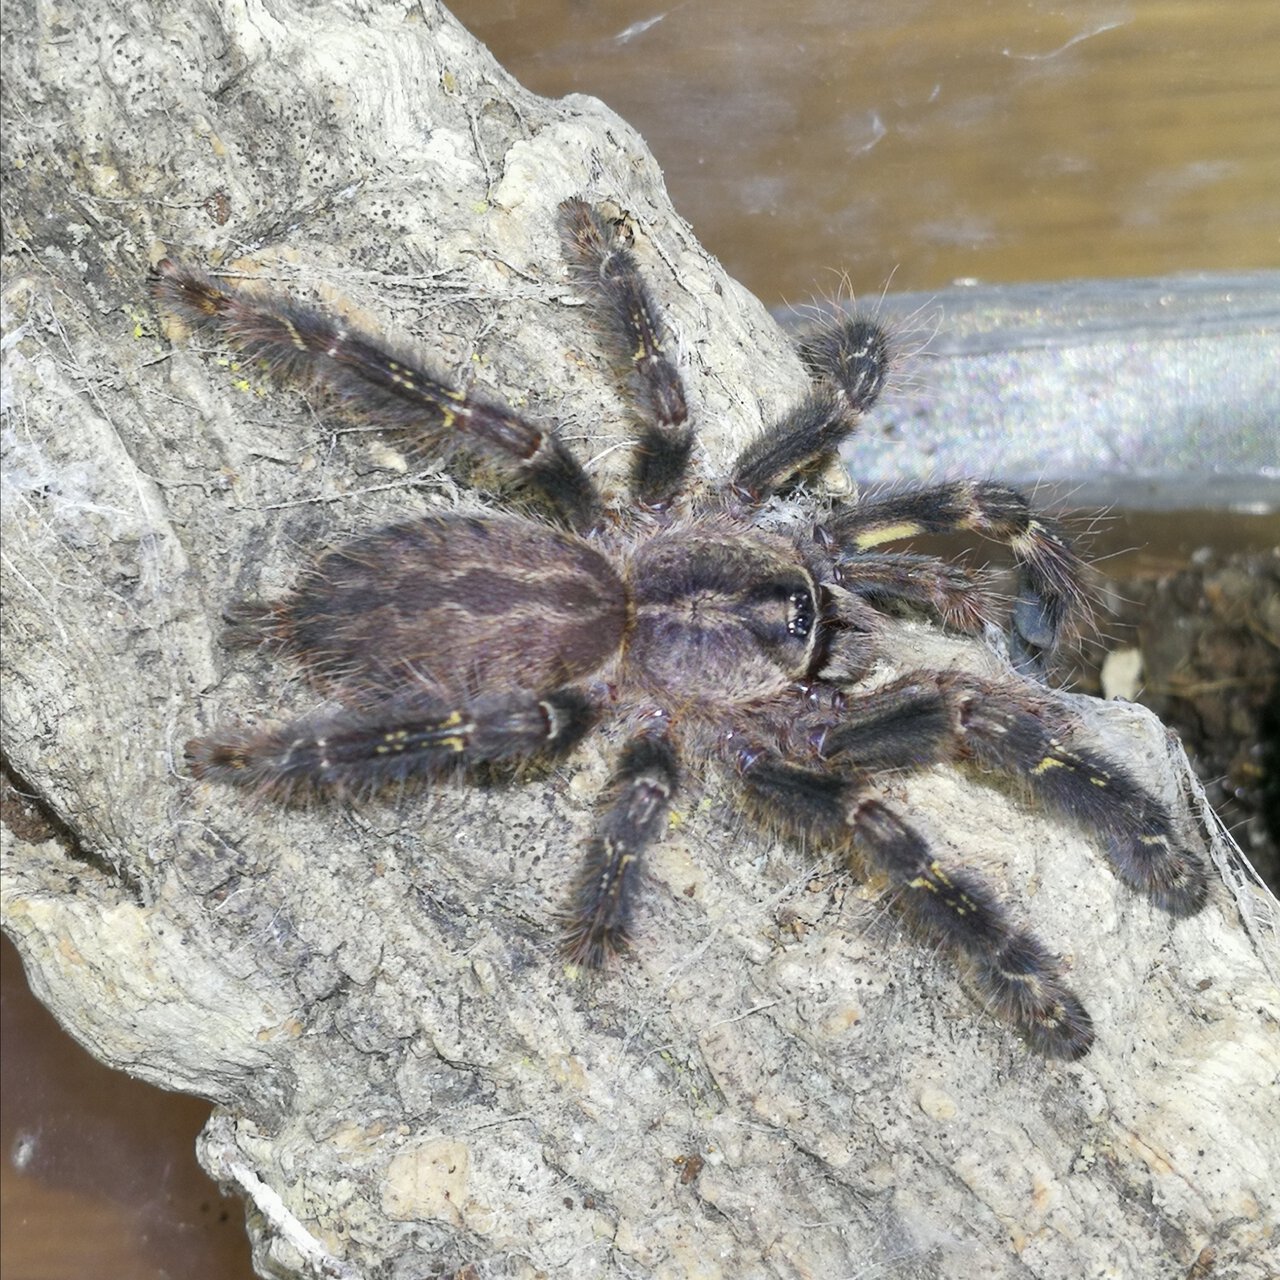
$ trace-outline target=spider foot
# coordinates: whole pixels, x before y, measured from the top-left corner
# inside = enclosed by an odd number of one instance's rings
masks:
[[[866,317],[857,315],[840,319],[805,337],[798,347],[801,357],[813,375],[834,388],[844,401],[846,408],[853,414],[863,414],[879,399],[892,364],[892,348],[885,330],[876,322]]]
[[[1069,740],[1067,723],[1055,723],[1047,708],[1025,704],[1011,691],[984,681],[955,681],[949,693],[956,706],[961,751],[985,765],[1018,777],[1041,804],[1102,835],[1118,876],[1174,916],[1192,915],[1203,907],[1208,893],[1208,876],[1201,857],[1178,842],[1170,813],[1121,764],[1097,751]]]

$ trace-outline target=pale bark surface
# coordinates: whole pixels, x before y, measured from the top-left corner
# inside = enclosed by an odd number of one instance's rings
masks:
[[[183,777],[182,743],[209,725],[298,713],[315,697],[276,665],[219,647],[220,611],[235,598],[280,591],[309,550],[380,521],[473,499],[437,468],[422,478],[373,435],[345,431],[250,368],[167,333],[146,296],[147,268],[164,254],[261,277],[432,351],[450,368],[536,413],[557,418],[598,477],[618,476],[626,421],[555,243],[554,208],[569,195],[614,201],[637,220],[640,255],[678,337],[709,470],[805,387],[804,374],[759,303],[722,276],[668,206],[657,166],[629,127],[593,100],[545,101],[523,92],[436,4],[249,4],[10,6],[6,12],[4,750],[12,771],[63,825],[59,838],[35,845],[5,832],[4,917],[39,994],[92,1052],[125,1071],[217,1102],[201,1151],[208,1169],[247,1196],[262,1275],[420,1278],[472,1267],[471,1275],[1176,1277],[1213,1258],[1215,1278],[1272,1274],[1280,1145],[1274,915],[1214,835],[1221,884],[1203,915],[1178,925],[1118,887],[1094,841],[1027,810],[1009,790],[939,768],[888,791],[950,856],[982,864],[1005,883],[1039,933],[1067,956],[1100,1036],[1080,1065],[1043,1064],[976,1008],[948,966],[903,938],[895,918],[813,852],[763,840],[744,828],[722,783],[687,791],[652,866],[638,954],[594,982],[573,981],[554,952],[555,917],[610,761],[606,741],[526,784],[440,790],[359,808],[257,809]],[[1181,755],[1142,711],[1081,701],[1086,727],[1199,826]],[[903,640],[944,661],[992,661],[915,627]]]

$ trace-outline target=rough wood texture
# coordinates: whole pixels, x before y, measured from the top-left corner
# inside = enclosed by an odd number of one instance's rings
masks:
[[[593,100],[545,101],[524,93],[437,5],[249,3],[199,8],[10,6],[7,29],[4,751],[13,772],[63,826],[38,845],[5,832],[4,917],[39,994],[96,1055],[141,1077],[216,1100],[202,1160],[250,1199],[257,1265],[264,1276],[584,1275],[1008,1277],[1123,1276],[1265,1277],[1274,1263],[1277,1067],[1274,907],[1214,837],[1225,885],[1202,917],[1177,925],[1119,888],[1090,841],[1032,814],[1004,791],[939,768],[892,791],[949,849],[1002,875],[1043,937],[1069,955],[1100,1040],[1081,1065],[1044,1065],[978,1012],[947,967],[908,943],[873,898],[807,854],[745,833],[719,785],[687,798],[653,865],[640,954],[597,982],[573,982],[554,955],[552,923],[609,762],[596,748],[533,784],[435,792],[351,810],[246,811],[238,799],[181,777],[181,743],[208,724],[306,706],[311,695],[264,660],[218,648],[219,613],[232,598],[282,588],[306,549],[398,514],[467,500],[440,471],[413,477],[384,443],[315,418],[302,398],[165,335],[144,291],[148,268],[163,252],[254,274],[423,344],[467,376],[536,412],[556,416],[599,475],[621,472],[624,420],[555,244],[553,209],[567,195],[614,199],[643,227],[642,257],[677,333],[710,465],[803,389],[804,375],[760,305],[719,273],[668,206],[657,167],[633,131]],[[1081,703],[1088,728],[1185,809],[1189,776],[1158,725],[1135,708]]]

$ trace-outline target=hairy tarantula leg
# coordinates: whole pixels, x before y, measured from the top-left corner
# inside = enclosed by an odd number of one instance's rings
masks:
[[[857,316],[843,319],[822,334],[805,342],[800,354],[822,383],[778,423],[764,431],[736,460],[731,475],[730,486],[759,502],[800,473],[816,469],[828,463],[838,448],[855,429],[860,416],[875,403],[883,387],[892,358],[886,333],[873,321]]]
[[[866,316],[852,315],[835,319],[802,338],[798,345],[799,354],[813,376],[835,390],[851,414],[859,415],[866,412],[881,395],[893,358],[891,346],[885,330],[875,321]]]
[[[573,962],[596,969],[627,946],[639,860],[647,846],[661,835],[678,780],[678,762],[673,746],[665,737],[640,733],[626,744],[606,794],[597,830],[589,842],[573,892],[564,935],[564,953]]]
[[[1178,842],[1171,816],[1165,806],[1145,791],[1120,764],[1097,752],[1066,740],[1066,726],[1051,724],[1001,686],[967,680],[948,691],[966,753],[985,767],[999,769],[1021,780],[1040,802],[1104,836],[1113,865],[1123,881],[1150,897],[1156,905],[1176,916],[1192,915],[1206,905],[1208,876],[1201,858]]]
[[[944,760],[968,759],[1018,779],[1039,802],[1103,837],[1116,872],[1126,883],[1175,916],[1191,915],[1203,907],[1209,884],[1201,857],[1178,842],[1169,810],[1141,787],[1121,765],[1102,754],[1069,741],[1069,723],[1006,686],[968,676],[945,676],[928,680],[909,676],[847,703],[840,722],[823,734],[819,751],[824,758],[870,770],[923,767]]]
[[[923,837],[881,802],[865,794],[864,785],[853,778],[788,766],[771,757],[754,757],[743,765],[743,781],[763,815],[796,832],[814,835],[827,842],[844,843],[852,836],[855,852],[865,866],[887,877],[894,891],[894,906],[927,938],[952,950],[959,958],[989,1007],[1020,1030],[1034,1050],[1046,1056],[1074,1061],[1088,1052],[1093,1040],[1092,1022],[1086,1010],[1062,978],[1059,964],[1033,935],[1016,928],[994,891],[974,872],[949,870],[934,857]]]
[[[319,791],[360,792],[388,783],[446,775],[463,765],[568,752],[593,723],[593,706],[580,691],[565,688],[542,695],[521,692],[478,698],[457,707],[437,697],[409,696],[390,699],[366,711],[346,711],[299,721],[264,733],[223,732],[192,740],[185,750],[196,778],[245,787],[281,799]]]
[[[437,449],[459,444],[482,455],[540,492],[572,528],[589,528],[599,516],[599,497],[590,479],[551,426],[534,424],[504,405],[451,387],[444,379],[390,353],[363,334],[288,299],[226,286],[166,259],[159,263],[153,293],[164,308],[194,327],[205,328],[249,356],[264,359],[275,375],[325,390],[352,416],[404,435],[420,448]]]
[[[662,318],[618,223],[581,199],[570,199],[560,205],[560,232],[566,258],[588,289],[614,364],[629,375],[628,382],[640,424],[633,467],[632,490],[638,501],[651,506],[660,506],[672,500],[685,478],[694,438],[688,418],[684,387],[677,369],[664,352],[668,339]]]
[[[927,610],[954,629],[968,633],[979,633],[998,616],[996,604],[978,574],[963,567],[928,556],[891,553],[865,553],[838,563],[839,582],[847,591],[875,605],[896,602]]]
[[[828,519],[824,525],[836,542],[853,551],[867,551],[886,543],[920,535],[972,530],[1010,546],[1019,569],[1019,591],[1012,613],[1011,653],[1016,667],[1031,674],[1042,674],[1045,661],[1086,607],[1085,564],[1054,521],[1035,512],[1024,495],[1003,483],[962,481],[929,488],[905,490],[847,508]],[[857,559],[851,554],[847,564],[856,571]]]

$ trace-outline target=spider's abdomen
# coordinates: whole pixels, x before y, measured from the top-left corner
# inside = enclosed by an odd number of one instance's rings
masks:
[[[607,559],[582,540],[524,520],[434,516],[365,535],[321,557],[275,611],[274,633],[320,684],[346,700],[363,701],[418,686],[454,696],[472,696],[494,688],[537,691],[561,687],[598,669],[619,649],[627,619],[626,588]]]
[[[776,694],[809,672],[818,638],[817,588],[813,577],[789,544],[760,536],[676,533],[647,543],[633,556],[629,576],[635,614],[626,654],[626,674],[653,689],[685,701],[752,702]]]

